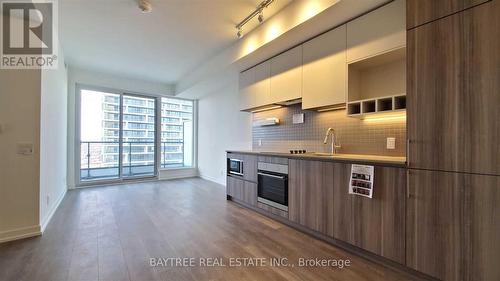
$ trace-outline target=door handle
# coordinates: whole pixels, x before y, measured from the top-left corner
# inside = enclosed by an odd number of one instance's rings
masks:
[[[280,176],[264,173],[258,172],[258,176],[259,175],[270,177],[281,179],[285,179],[285,176]]]

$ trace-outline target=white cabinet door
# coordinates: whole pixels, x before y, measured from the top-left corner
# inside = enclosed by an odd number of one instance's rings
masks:
[[[247,70],[240,73],[239,76],[239,92],[240,106],[240,110],[247,110],[255,106],[255,96],[252,92],[252,87],[255,80],[255,70],[256,69],[252,68]]]
[[[347,63],[352,62],[386,52],[390,50],[400,48],[406,46],[406,21],[405,0],[397,0],[348,23],[347,24]]]
[[[253,104],[257,107],[271,104],[270,83],[270,61],[268,60],[254,67],[255,73],[255,78],[254,83],[251,90],[255,98],[255,103]]]
[[[271,59],[271,102],[281,102],[301,98],[302,82],[302,44]]]
[[[344,25],[319,36],[303,44],[303,80],[302,103],[302,108],[307,109],[339,104],[346,103],[346,26]]]

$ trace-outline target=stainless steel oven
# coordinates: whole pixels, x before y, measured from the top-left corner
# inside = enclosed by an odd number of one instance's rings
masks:
[[[284,211],[288,211],[288,167],[287,165],[259,162],[258,165],[258,202],[269,205]]]
[[[239,159],[232,158],[228,158],[227,161],[227,170],[228,174],[233,175],[243,176],[244,175],[243,166],[243,161]]]

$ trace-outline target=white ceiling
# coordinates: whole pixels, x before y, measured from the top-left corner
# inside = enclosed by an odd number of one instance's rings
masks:
[[[61,0],[59,4],[59,25],[60,37],[66,60],[69,65],[151,81],[167,83],[174,83],[197,66],[236,41],[236,30],[234,26],[254,10],[261,0],[151,0],[153,11],[147,14],[142,14],[137,5],[137,0]],[[263,12],[268,18],[293,0],[275,0],[271,6]],[[256,27],[257,18],[250,23]],[[250,26],[245,28],[248,33]]]

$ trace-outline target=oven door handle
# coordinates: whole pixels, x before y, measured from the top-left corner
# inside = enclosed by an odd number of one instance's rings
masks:
[[[258,172],[258,175],[266,176],[280,179],[284,180],[285,178],[285,176],[279,176],[271,174],[260,172]]]

